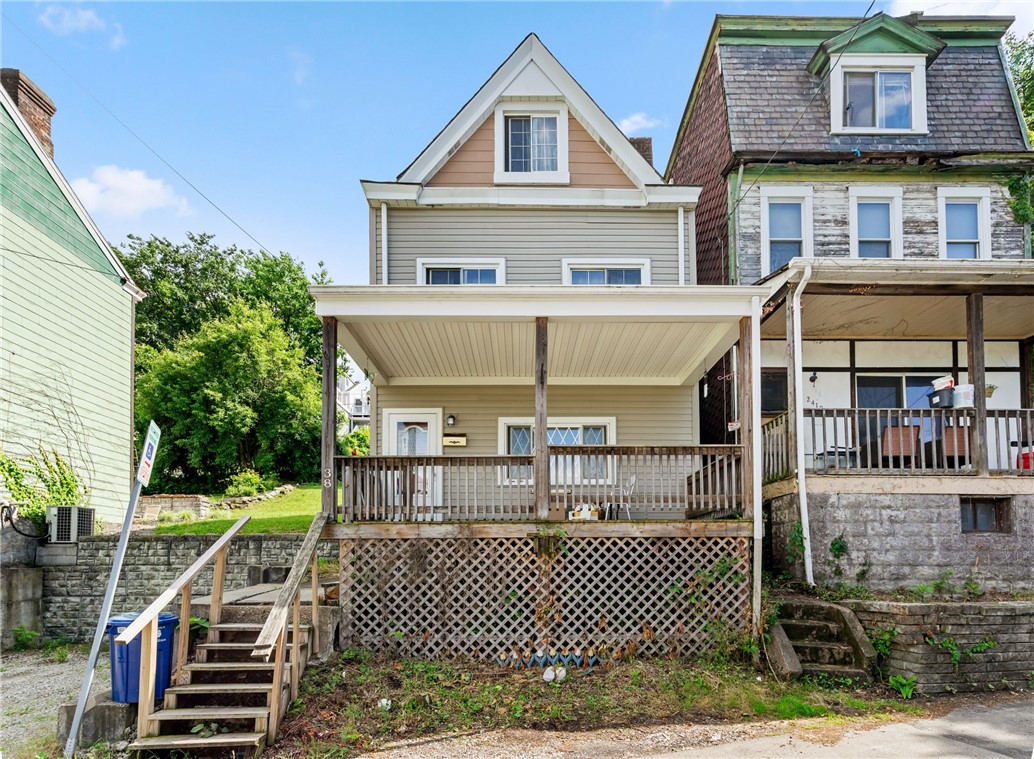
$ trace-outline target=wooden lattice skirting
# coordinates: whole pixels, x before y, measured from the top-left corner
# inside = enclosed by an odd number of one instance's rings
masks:
[[[533,660],[543,654],[578,651],[606,658],[633,651],[646,656],[691,656],[703,652],[718,638],[749,626],[751,589],[750,537],[549,537],[529,535],[521,537],[473,538],[397,538],[341,540],[343,643],[373,650],[430,659],[466,656],[513,662]]]

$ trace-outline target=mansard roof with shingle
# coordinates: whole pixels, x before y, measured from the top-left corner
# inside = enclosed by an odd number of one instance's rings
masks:
[[[815,49],[793,45],[718,45],[733,152],[849,153],[856,148],[863,152],[967,153],[1027,151],[998,47],[986,46],[948,46],[926,70],[928,135],[830,134],[829,93],[821,78],[809,74],[807,68]]]

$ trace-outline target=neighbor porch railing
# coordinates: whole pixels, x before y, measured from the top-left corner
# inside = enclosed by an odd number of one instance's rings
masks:
[[[766,484],[784,479],[790,474],[790,459],[788,425],[788,414],[784,413],[766,422],[762,427],[762,471],[763,483]]]
[[[972,436],[973,411],[969,409],[804,409],[804,427],[800,439],[805,448],[806,465],[809,471],[824,474],[850,473],[877,474],[973,474],[977,470]]]
[[[740,446],[636,447],[608,446],[575,446],[549,448],[549,498],[551,519],[567,519],[568,513],[589,505],[601,519],[680,519],[688,517],[722,518],[742,513],[744,488]],[[533,456],[460,456],[397,456],[337,457],[336,461],[340,498],[337,516],[343,521],[530,521],[537,520]]]
[[[1001,474],[1024,475],[1034,474],[1034,409],[987,410],[989,470]]]

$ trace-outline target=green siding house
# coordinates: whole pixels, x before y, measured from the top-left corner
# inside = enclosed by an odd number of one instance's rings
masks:
[[[124,514],[131,485],[133,458],[132,438],[134,305],[142,296],[55,164],[49,131],[54,104],[18,70],[4,69],[0,94],[0,448],[16,459],[36,451],[40,445],[57,450],[72,463],[89,487],[90,504],[104,522],[120,521]]]

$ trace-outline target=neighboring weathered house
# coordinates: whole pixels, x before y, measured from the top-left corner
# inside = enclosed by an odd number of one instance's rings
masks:
[[[528,36],[395,182],[362,182],[370,210],[370,285],[311,287],[324,323],[324,509],[337,517],[325,535],[342,539],[348,640],[381,648],[397,636],[412,653],[522,657],[539,649],[587,647],[693,652],[710,645],[706,626],[725,623],[742,629],[761,584],[751,564],[761,481],[751,446],[697,446],[696,381],[738,341],[743,365],[750,368],[764,288],[696,285],[693,220],[700,188],[664,182],[647,157],[649,142],[632,143],[533,34]],[[333,458],[335,345],[339,341],[371,381],[371,457]],[[657,595],[695,572],[712,579],[674,603]],[[742,383],[745,430],[753,426],[751,383]],[[567,598],[564,611],[542,615],[552,598]],[[576,511],[589,518],[553,527],[533,523],[565,520]]]
[[[37,453],[39,445],[55,449],[75,467],[89,489],[89,505],[96,508],[98,520],[119,521],[125,512],[131,485],[133,458],[133,305],[142,296],[55,164],[49,126],[55,106],[37,86],[17,69],[3,69],[0,96],[0,395],[0,448],[15,458]]]
[[[1000,42],[1012,19],[907,16],[899,19],[880,14],[868,19],[719,16],[715,22],[666,172],[666,178],[703,186],[697,213],[697,267],[702,282],[772,285],[762,327],[762,411],[765,416],[765,500],[770,508],[776,564],[785,559],[787,542],[800,520],[807,577],[897,586],[935,579],[947,570],[1004,588],[1034,587],[1034,502],[1031,460],[1034,426],[1031,366],[1034,359],[1034,276],[1029,227],[1014,219],[1006,183],[1034,168],[1034,159]],[[723,439],[726,421],[735,417],[726,399],[731,371],[711,373],[702,388],[705,441]],[[933,379],[945,376],[976,386],[973,408],[930,408]],[[833,562],[828,547],[840,535],[849,547],[847,557]]]

